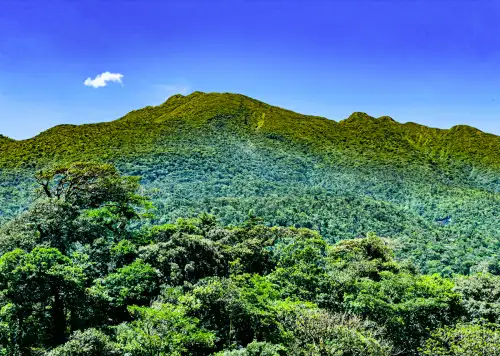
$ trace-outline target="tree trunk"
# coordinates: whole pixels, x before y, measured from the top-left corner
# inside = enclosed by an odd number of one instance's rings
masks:
[[[64,308],[64,304],[58,291],[55,287],[54,296],[54,302],[51,314],[52,314],[51,346],[55,346],[60,345],[66,341],[66,318]]]

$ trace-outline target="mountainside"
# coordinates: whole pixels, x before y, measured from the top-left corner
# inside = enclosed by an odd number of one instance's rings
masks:
[[[251,213],[261,217],[270,225],[306,227],[318,230],[331,241],[362,236],[371,231],[398,241],[399,256],[414,259],[425,272],[468,273],[470,268],[496,263],[500,246],[500,137],[466,126],[456,126],[448,130],[435,129],[413,123],[401,124],[388,117],[374,118],[364,113],[354,113],[348,119],[337,122],[319,117],[303,115],[266,104],[242,95],[195,92],[187,96],[174,95],[161,105],[134,111],[115,121],[88,125],[60,125],[27,140],[16,141],[0,136],[0,220],[22,210],[33,198],[30,194],[33,173],[38,169],[60,162],[95,160],[114,162],[124,173],[142,176],[147,195],[153,198],[160,223],[206,211],[213,213],[225,224],[240,223]]]
[[[8,143],[15,141],[14,140],[10,138],[0,134],[0,145]]]

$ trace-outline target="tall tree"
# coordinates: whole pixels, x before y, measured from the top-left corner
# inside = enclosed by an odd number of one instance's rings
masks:
[[[84,275],[81,269],[74,265],[71,260],[56,249],[39,247],[28,253],[20,249],[4,254],[0,259],[0,292],[2,296],[3,307],[8,306],[8,313],[5,313],[0,317],[8,323],[8,328],[3,331],[2,339],[11,341],[14,347],[27,354],[29,349],[34,346],[43,345],[55,346],[65,341],[69,325],[69,318],[83,300],[84,292]]]

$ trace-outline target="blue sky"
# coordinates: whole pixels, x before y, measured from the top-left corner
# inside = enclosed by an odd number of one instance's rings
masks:
[[[466,124],[500,135],[500,2],[472,0],[394,0],[390,1],[264,0],[92,1],[22,1],[0,0],[0,133],[17,139],[30,137],[57,124],[68,123],[76,124],[112,120],[141,107],[159,104],[172,94],[196,91],[237,92],[299,112],[324,116],[339,121],[355,111],[363,111],[375,116],[388,115],[401,122],[412,121],[435,127],[448,128],[457,124]],[[84,81],[106,71],[122,74],[122,83],[110,82],[104,87],[85,86]]]

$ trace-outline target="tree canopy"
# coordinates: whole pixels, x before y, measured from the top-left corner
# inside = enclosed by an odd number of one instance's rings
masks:
[[[398,241],[372,233],[333,243],[318,232],[306,228],[266,226],[252,211],[240,225],[224,226],[217,217],[207,213],[162,224],[153,216],[147,199],[140,196],[139,179],[120,175],[114,167],[97,163],[77,163],[38,173],[41,186],[40,196],[31,207],[0,227],[0,355],[89,355],[281,355],[375,355],[497,355],[500,330],[498,302],[499,278],[486,268],[469,275],[422,274],[413,261],[399,259],[394,251]]]

